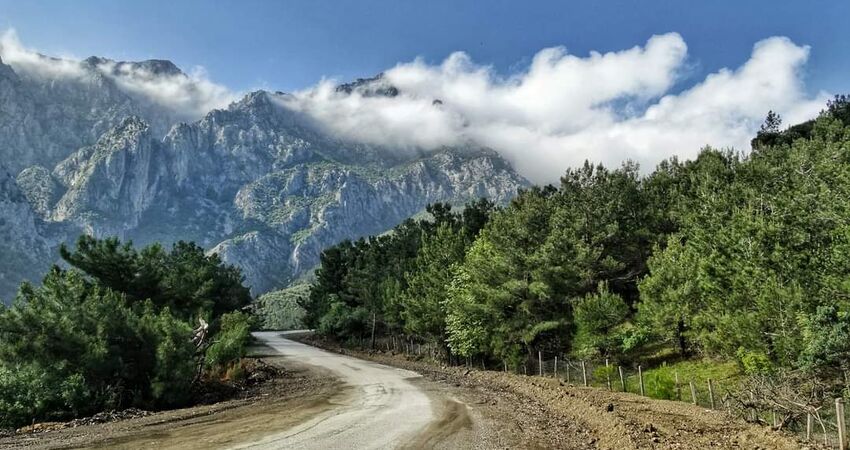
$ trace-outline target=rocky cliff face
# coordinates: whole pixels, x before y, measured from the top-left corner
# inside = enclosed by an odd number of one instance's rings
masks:
[[[0,299],[9,301],[22,280],[39,280],[44,272],[57,257],[55,249],[64,237],[74,234],[73,226],[49,223],[41,219],[9,170],[0,165]]]
[[[178,119],[179,114],[131,92],[121,89],[118,84],[119,79],[104,72],[91,59],[81,62],[66,62],[76,69],[70,74],[40,73],[25,69],[16,70],[0,60],[0,157],[10,171],[16,172],[33,165],[51,167],[81,147],[92,144],[105,132],[130,116],[141,116],[161,135]]]
[[[484,195],[502,203],[527,183],[493,152],[478,148],[451,148],[415,154],[343,141],[319,131],[309,120],[285,106],[285,94],[257,91],[223,109],[212,110],[196,121],[177,122],[175,114],[123,88],[118,76],[179,76],[183,73],[166,60],[118,64],[93,57],[80,63],[85,76],[51,82],[0,63],[0,158],[10,166],[0,171],[0,250],[4,255],[0,273],[0,298],[8,299],[21,279],[36,279],[54,260],[58,243],[73,239],[80,231],[100,236],[115,235],[142,244],[157,241],[193,240],[220,254],[225,261],[240,266],[255,294],[282,286],[313,268],[322,249],[343,239],[381,233],[435,201],[461,203]],[[368,79],[346,88],[361,90]],[[391,89],[382,85],[379,95],[390,95]]]

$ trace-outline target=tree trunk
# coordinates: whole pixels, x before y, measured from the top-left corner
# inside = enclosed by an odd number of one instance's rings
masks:
[[[371,335],[370,349],[373,350],[375,349],[375,344],[376,322],[376,312],[373,311]]]

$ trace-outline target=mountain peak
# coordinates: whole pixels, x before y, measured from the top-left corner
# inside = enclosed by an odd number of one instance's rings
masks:
[[[95,56],[91,56],[82,62],[91,67],[107,68],[113,74],[117,75],[130,72],[138,72],[140,71],[153,76],[170,76],[185,75],[182,70],[169,60],[154,59],[139,61],[116,61],[106,58]]]
[[[265,106],[271,104],[270,97],[270,93],[264,90],[257,90],[249,93],[245,95],[242,99],[237,102],[237,105],[249,107],[252,106]]]
[[[231,104],[228,110],[236,110],[246,112],[258,113],[263,115],[280,113],[281,108],[274,102],[274,96],[279,98],[282,96],[263,90],[256,90],[247,94],[241,99]]]
[[[379,73],[378,75],[368,78],[359,78],[352,82],[339,85],[335,88],[336,92],[350,94],[357,92],[366,97],[395,97],[399,95],[399,90],[394,86],[385,78],[384,73]]]

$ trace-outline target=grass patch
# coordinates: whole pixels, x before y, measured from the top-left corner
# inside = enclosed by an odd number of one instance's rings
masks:
[[[690,382],[694,383],[699,404],[704,405],[709,405],[708,380],[712,380],[715,398],[718,403],[726,392],[737,387],[743,375],[738,365],[734,362],[727,362],[708,360],[687,360],[674,363],[666,363],[654,368],[644,370],[644,383],[646,395],[652,398],[691,401]],[[631,392],[639,392],[639,381],[636,373],[630,378]],[[677,372],[679,381],[678,390],[675,382]]]
[[[706,360],[682,360],[675,362],[665,362],[651,368],[643,368],[644,388],[645,395],[652,398],[674,400],[691,401],[690,382],[694,383],[699,405],[709,406],[708,379],[712,380],[716,405],[719,405],[725,393],[736,389],[744,375],[736,362]],[[608,368],[597,362],[586,362],[586,368],[589,386],[606,388],[610,376],[611,390],[622,391],[618,368],[613,361]],[[640,384],[637,366],[624,366],[623,371],[626,390],[631,393],[640,393]],[[580,386],[583,382],[582,372],[579,361],[573,361],[569,366],[569,376],[567,376],[567,364],[562,364],[559,370],[559,378],[569,378],[570,382]],[[675,381],[677,372],[679,380],[678,388]]]

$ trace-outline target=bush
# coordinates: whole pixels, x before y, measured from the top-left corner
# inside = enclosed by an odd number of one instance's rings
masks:
[[[201,248],[189,243],[177,243],[169,253],[154,245],[138,251],[113,239],[101,240],[82,237],[73,253],[62,247],[62,255],[75,269],[65,271],[55,266],[44,278],[42,286],[22,285],[15,303],[9,308],[0,307],[0,426],[15,427],[36,420],[63,420],[107,410],[134,407],[153,409],[180,406],[188,402],[197,367],[196,349],[191,340],[193,323],[200,316],[221,324],[207,361],[213,368],[237,360],[244,354],[249,335],[250,317],[241,313],[220,314],[246,304],[250,298],[237,269],[222,264],[216,256],[206,256]]]
[[[211,369],[216,370],[225,370],[241,359],[245,355],[250,337],[250,332],[252,324],[250,315],[240,312],[233,312],[222,315],[221,319],[221,326],[212,343],[206,352],[206,366]]]
[[[23,286],[18,299],[12,307],[0,311],[0,422],[5,426],[16,426],[35,420],[60,420],[110,409],[133,407],[155,408],[185,403],[192,379],[194,346],[190,343],[191,330],[188,325],[173,317],[167,308],[156,313],[150,302],[134,306],[128,305],[123,296],[92,284],[78,272],[53,269],[45,279],[42,287]]]
[[[743,347],[738,349],[737,354],[745,373],[749,375],[768,375],[774,372],[774,366],[769,357],[765,353],[758,351],[751,351],[745,350]]]
[[[646,394],[651,397],[661,399],[675,399],[676,395],[675,388],[675,378],[667,371],[656,371],[647,373],[644,377]]]
[[[2,426],[16,426],[28,423],[34,418],[55,419],[64,419],[68,413],[73,414],[83,409],[90,397],[81,375],[75,374],[63,379],[55,373],[34,365],[30,364],[14,367],[0,367],[0,419]]]
[[[690,399],[689,382],[695,383],[699,400],[704,403],[708,400],[706,383],[711,378],[714,384],[715,394],[719,399],[725,391],[736,389],[742,378],[739,366],[734,361],[728,362],[708,360],[703,361],[687,360],[670,364],[666,364],[644,371],[644,380],[647,396],[663,399],[676,399],[675,376],[678,372],[682,399]]]
[[[607,367],[603,365],[601,365],[594,369],[591,375],[593,380],[600,384],[606,384],[609,378],[609,376],[613,387],[617,381],[619,375],[618,374],[615,366],[611,365]]]
[[[319,329],[320,334],[336,337],[340,339],[350,336],[357,336],[361,334],[365,331],[369,316],[368,312],[363,307],[351,307],[339,300],[334,295],[327,313],[323,316],[319,322]]]
[[[151,382],[151,396],[156,404],[163,407],[178,406],[185,403],[189,398],[191,384],[195,373],[194,359],[195,349],[188,337],[193,332],[189,325],[174,318],[167,308],[156,315],[150,306],[143,318],[146,330],[155,350],[155,365]]]
[[[612,355],[622,347],[623,338],[619,330],[623,325],[629,313],[629,309],[621,297],[608,291],[607,285],[600,283],[596,292],[577,300],[575,308],[575,321],[577,328],[574,346],[574,354],[581,357],[588,358]]]

